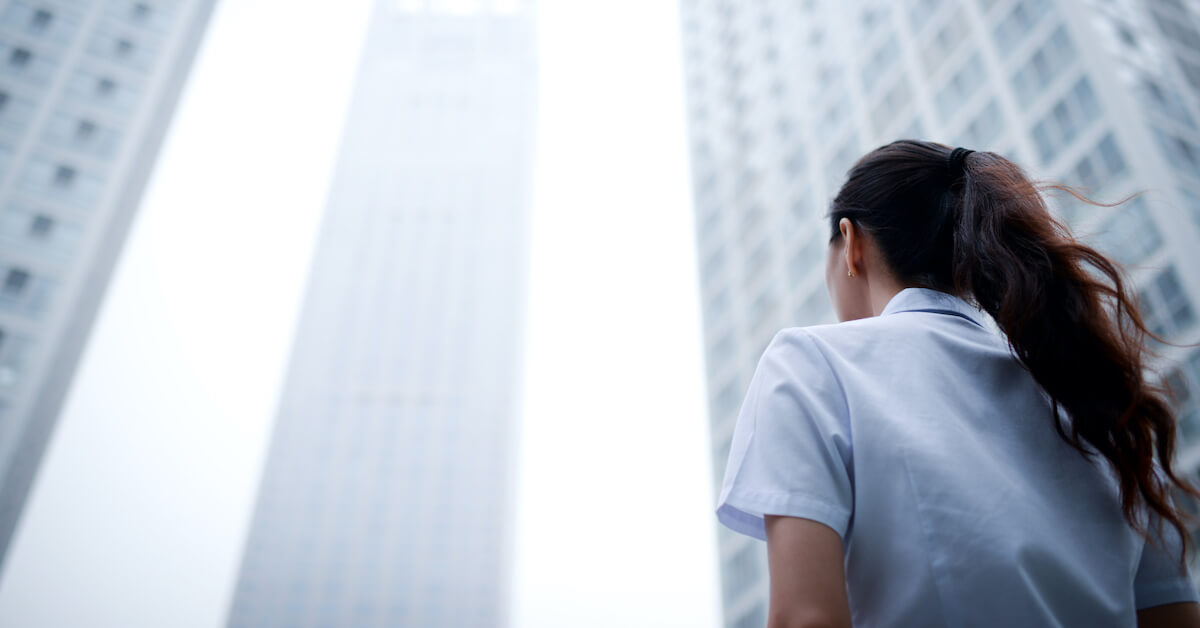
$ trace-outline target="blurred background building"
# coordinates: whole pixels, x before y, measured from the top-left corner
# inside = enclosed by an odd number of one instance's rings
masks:
[[[1175,344],[1200,342],[1200,126],[1200,8],[1194,0],[943,0],[773,1],[680,0],[714,466],[714,486],[721,483],[736,413],[760,354],[777,329],[835,321],[822,278],[829,227],[822,217],[852,163],[867,151],[895,139],[913,137],[997,152],[1024,166],[1033,176],[1083,186],[1091,196],[1111,202],[1140,189],[1149,193],[1117,207],[1093,207],[1055,197],[1052,204],[1077,232],[1125,264],[1138,288],[1149,325]],[[719,528],[719,543],[725,623],[731,627],[764,626],[767,585],[764,544]],[[1181,415],[1180,468],[1193,480],[1200,465],[1200,349],[1159,346],[1164,356],[1159,366],[1176,393]]]
[[[527,0],[376,0],[356,83],[255,510],[228,619],[228,625],[505,626],[509,620],[516,430],[521,384],[536,88],[535,6]]]
[[[214,5],[214,0],[0,0],[0,562],[5,556],[64,399],[181,90]]]

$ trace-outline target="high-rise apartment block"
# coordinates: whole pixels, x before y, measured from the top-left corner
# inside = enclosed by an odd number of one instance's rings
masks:
[[[831,233],[823,216],[853,161],[871,149],[898,138],[917,138],[997,152],[1019,163],[1035,177],[1081,186],[1092,196],[1110,202],[1144,189],[1146,194],[1116,207],[1092,207],[1055,195],[1051,205],[1078,233],[1123,263],[1134,280],[1151,327],[1175,344],[1200,342],[1200,14],[1198,2],[1185,0],[815,0],[783,1],[681,0],[682,25],[715,478],[720,484],[736,415],[760,353],[779,328],[835,321],[823,281],[824,252]],[[719,538],[725,620],[729,627],[765,625],[766,577],[764,545],[721,528]],[[1200,349],[1165,346],[1158,365],[1174,389],[1181,414],[1179,466],[1193,480],[1200,465]]]
[[[0,561],[4,557],[142,193],[214,4],[212,0],[0,0]]]
[[[377,0],[373,11],[261,485],[228,618],[229,626],[506,626],[509,618],[514,512],[516,424],[520,401],[536,93],[535,16],[529,1]]]

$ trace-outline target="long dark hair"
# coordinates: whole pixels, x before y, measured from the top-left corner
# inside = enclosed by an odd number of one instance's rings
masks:
[[[831,242],[842,236],[837,223],[846,217],[872,237],[891,269],[904,284],[943,291],[975,302],[995,320],[1016,356],[1053,400],[1053,420],[1059,435],[1089,459],[1094,455],[1085,444],[1108,459],[1118,476],[1123,514],[1132,527],[1150,541],[1148,528],[1137,514],[1144,505],[1157,515],[1157,532],[1167,520],[1182,536],[1181,565],[1191,544],[1184,521],[1186,513],[1171,502],[1171,488],[1200,498],[1200,493],[1172,471],[1177,419],[1161,384],[1147,381],[1143,373],[1150,354],[1144,338],[1158,338],[1146,328],[1122,268],[1100,252],[1076,240],[1065,225],[1050,215],[1040,190],[1016,164],[992,152],[954,153],[945,144],[901,139],[869,152],[852,167],[830,210]],[[1099,206],[1065,185],[1047,185]],[[1069,434],[1061,419],[1060,406],[1069,417]]]

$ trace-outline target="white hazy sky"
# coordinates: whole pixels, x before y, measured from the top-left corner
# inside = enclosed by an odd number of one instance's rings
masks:
[[[219,4],[46,457],[0,584],[0,626],[214,627],[223,623],[276,405],[370,0],[223,0]],[[519,628],[570,626],[716,626],[718,604],[713,521],[678,39],[675,0],[542,0],[539,160],[534,194],[531,293],[521,453],[514,623]]]

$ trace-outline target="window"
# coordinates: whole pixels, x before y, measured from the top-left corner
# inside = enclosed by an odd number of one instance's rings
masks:
[[[1194,351],[1186,361],[1186,369],[1192,379],[1193,382],[1200,386],[1200,351]]]
[[[918,31],[929,22],[938,9],[943,4],[943,0],[914,0],[909,8],[908,17],[910,27],[914,32]]]
[[[1131,200],[1123,207],[1118,207],[1116,215],[1107,222],[1097,237],[1099,245],[1123,264],[1129,265],[1137,264],[1159,249],[1163,242],[1161,233],[1150,215],[1143,196],[1139,196]]]
[[[1137,38],[1129,28],[1122,24],[1118,24],[1116,27],[1118,35],[1124,44],[1128,47],[1133,48],[1137,48]]]
[[[1176,60],[1183,72],[1187,80],[1193,89],[1200,91],[1200,65],[1191,62],[1180,56],[1176,56]]]
[[[777,299],[777,295],[768,286],[751,302],[750,309],[751,329],[757,334],[766,334],[771,330],[761,329],[764,324],[770,320],[771,316],[776,311]]]
[[[947,82],[937,100],[940,114],[948,119],[953,113],[962,108],[979,87],[987,81],[987,73],[980,55],[976,51],[967,61]]]
[[[923,123],[919,115],[914,115],[913,119],[910,122],[898,135],[899,137],[906,138],[919,138],[925,135]]]
[[[116,85],[114,81],[108,78],[99,78],[96,83],[96,91],[97,95],[104,97],[110,96],[115,91]]]
[[[700,226],[700,233],[702,238],[707,241],[716,236],[720,225],[722,221],[722,215],[719,209],[714,208],[708,211]]]
[[[54,225],[54,220],[48,216],[40,214],[34,216],[29,228],[29,234],[33,237],[40,239],[44,239],[48,238]]]
[[[1190,114],[1187,106],[1175,90],[1163,87],[1153,77],[1142,75],[1139,79],[1133,91],[1139,102],[1142,106],[1185,126],[1195,128],[1195,123]]]
[[[993,33],[997,46],[1003,52],[1009,52],[1019,44],[1042,18],[1051,11],[1050,0],[1018,0],[997,25]]]
[[[1194,310],[1173,266],[1168,266],[1143,288],[1139,294],[1139,306],[1148,328],[1157,335],[1167,337],[1175,335],[1191,326],[1195,320]]]
[[[4,284],[2,289],[4,294],[10,296],[19,296],[25,289],[31,276],[27,270],[20,268],[10,268],[6,274]]]
[[[10,54],[9,59],[9,64],[17,68],[23,68],[28,67],[32,59],[32,54],[28,49],[22,48],[14,48]]]
[[[728,298],[727,289],[721,288],[714,292],[706,302],[705,307],[705,320],[706,324],[710,324],[722,318],[727,311]]]
[[[1195,52],[1200,52],[1200,33],[1195,30],[1186,19],[1180,19],[1162,14],[1161,12],[1152,10],[1151,15],[1162,31],[1167,37]]]
[[[1122,173],[1126,170],[1126,163],[1113,135],[1109,132],[1097,145],[1097,151],[1104,166],[1106,172],[1110,177]]]
[[[740,402],[739,396],[740,390],[740,383],[736,375],[722,387],[715,400],[714,405],[714,413],[718,418],[715,420],[719,421],[725,416],[737,410]]]
[[[1187,187],[1179,187],[1180,194],[1184,200],[1186,205],[1190,210],[1197,225],[1200,225],[1200,193]]]
[[[150,6],[144,3],[135,3],[132,8],[131,13],[134,20],[141,22],[145,21],[150,17],[151,11]]]
[[[1200,149],[1187,140],[1154,127],[1155,133],[1164,151],[1168,156],[1168,160],[1177,168],[1194,176],[1200,175]]]
[[[750,241],[758,237],[765,212],[760,204],[754,203],[747,208],[742,215],[740,224],[738,225],[740,241],[743,246],[747,245]]]
[[[17,383],[22,370],[25,359],[31,348],[31,338],[0,328],[0,390],[13,388]],[[4,409],[3,400],[0,398],[0,412]]]
[[[30,127],[30,121],[38,111],[38,107],[33,101],[8,92],[0,91],[0,127],[8,131],[18,137],[25,134]]]
[[[861,154],[857,134],[852,132],[846,139],[827,159],[826,163],[825,182],[827,190],[838,190],[845,180],[849,170]]]
[[[31,18],[30,24],[33,29],[41,31],[45,30],[50,26],[53,16],[53,14],[44,9],[38,9],[33,14]]]
[[[1181,0],[1159,0],[1156,5],[1156,8],[1161,11],[1165,7],[1169,7],[1177,12],[1181,16],[1185,16],[1189,13]]]
[[[744,272],[745,280],[751,281],[758,277],[761,271],[770,261],[772,257],[772,253],[769,235],[764,235],[755,246],[747,260]]]
[[[968,123],[963,133],[963,145],[984,148],[990,145],[1003,129],[1005,125],[1003,113],[997,101],[993,99]]]
[[[931,74],[937,70],[950,55],[970,34],[970,26],[965,20],[962,9],[958,9],[947,21],[928,41],[922,51],[922,60],[928,73]]]
[[[1182,408],[1191,402],[1194,398],[1184,372],[1180,369],[1175,369],[1166,378],[1167,387],[1177,408]]]
[[[1154,282],[1156,288],[1167,315],[1174,326],[1179,329],[1187,328],[1195,319],[1194,312],[1176,272],[1173,265],[1158,276]]]
[[[75,139],[81,142],[85,142],[91,139],[95,135],[96,129],[96,125],[89,120],[80,120],[76,126],[75,133]]]
[[[802,174],[806,166],[806,158],[805,151],[803,146],[798,146],[792,152],[785,162],[785,171],[791,176],[797,176]]]
[[[804,238],[793,252],[788,262],[788,272],[792,283],[798,284],[811,275],[813,269],[818,267],[819,260],[816,255],[817,248],[820,238],[810,234]]]
[[[889,14],[889,6],[886,4],[881,4],[877,6],[864,8],[860,16],[860,22],[863,30],[868,33],[874,30],[876,26],[887,21]]]
[[[76,176],[76,171],[69,166],[59,165],[56,169],[54,175],[53,182],[55,186],[65,188],[70,186],[73,182]]]
[[[1034,141],[1038,148],[1041,159],[1048,163],[1099,116],[1099,103],[1087,77],[1081,77],[1072,88],[1035,126],[1032,131]]]
[[[128,56],[132,53],[134,46],[132,42],[127,39],[119,39],[115,42],[114,49],[115,54],[119,57],[124,57]]]
[[[896,61],[899,57],[898,43],[894,35],[890,35],[886,41],[875,51],[865,63],[861,72],[861,80],[864,91],[872,92],[879,80]]]
[[[734,351],[734,338],[731,332],[725,331],[714,344],[710,352],[711,360],[711,367],[716,368],[725,363],[732,358]]]
[[[73,152],[86,153],[95,157],[109,157],[114,153],[120,142],[121,136],[115,129],[101,124],[90,117],[82,118],[75,113],[58,111],[52,114],[42,127],[43,131],[44,144],[59,149],[66,149]]]
[[[783,116],[778,119],[776,123],[776,129],[777,133],[780,137],[780,139],[785,141],[791,137],[793,129],[793,123],[789,117]]]
[[[1200,401],[1197,397],[1200,392],[1200,371],[1192,373],[1193,381],[1189,381],[1188,365],[1182,365],[1166,375],[1165,381],[1173,407],[1178,412],[1180,433],[1187,440],[1194,440],[1200,431]],[[1192,355],[1190,360],[1194,369],[1200,368],[1200,351]],[[1190,498],[1187,502],[1191,509],[1192,514],[1196,514],[1197,503]]]
[[[816,130],[817,140],[822,143],[827,141],[845,126],[844,123],[850,114],[849,99],[847,95],[843,93],[834,99],[822,115],[818,126]]]
[[[724,266],[724,251],[723,247],[718,247],[706,257],[702,265],[702,275],[707,278],[717,275]]]
[[[1013,75],[1012,84],[1018,100],[1023,105],[1029,105],[1077,56],[1064,27],[1059,26],[1020,68]]]
[[[790,206],[789,216],[792,222],[791,226],[798,229],[806,230],[811,227],[811,219],[815,214],[816,204],[811,201],[811,191],[806,187],[796,190],[796,191],[791,199]]]
[[[1074,169],[1074,176],[1077,184],[1085,186],[1095,193],[1101,191],[1114,181],[1127,172],[1127,165],[1112,133],[1108,133],[1099,141],[1094,149],[1083,156]]]
[[[783,98],[785,94],[785,88],[783,83],[777,78],[772,80],[768,91],[772,98],[779,100]],[[697,110],[696,119],[701,121],[705,119],[704,115],[705,111],[702,107],[698,107]]]
[[[879,103],[877,103],[872,111],[872,122],[876,132],[881,132],[896,118],[911,101],[911,91],[909,83],[905,76],[900,76],[890,89],[884,94]]]
[[[94,170],[78,168],[61,162],[46,154],[35,153],[26,160],[18,180],[18,185],[22,193],[32,198],[48,198],[57,203],[64,203],[80,209],[90,208],[104,189],[105,179]]]

